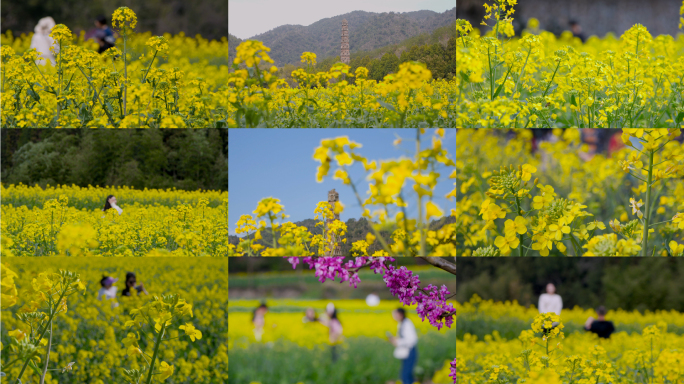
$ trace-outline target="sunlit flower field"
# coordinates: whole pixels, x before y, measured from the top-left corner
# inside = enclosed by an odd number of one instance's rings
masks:
[[[392,347],[385,337],[386,332],[397,333],[397,323],[392,318],[391,311],[401,305],[395,301],[382,301],[377,307],[368,307],[364,300],[334,300],[343,328],[345,340],[340,346],[342,358],[335,364],[330,364],[328,330],[322,323],[303,322],[305,310],[310,307],[315,309],[320,317],[329,301],[323,300],[300,300],[278,299],[265,301],[270,310],[265,317],[264,333],[260,341],[256,341],[252,321],[252,310],[262,302],[255,300],[230,300],[228,314],[229,324],[228,345],[231,358],[231,383],[250,382],[269,383],[275,381],[276,374],[306,383],[331,382],[377,383],[396,378],[399,371],[399,362],[392,357]],[[453,382],[449,377],[448,363],[453,359],[455,344],[455,330],[446,327],[438,331],[426,321],[422,322],[413,309],[406,309],[416,328],[419,339],[419,358],[416,371],[419,377],[430,379],[436,384]],[[330,381],[321,381],[321,377],[328,377]]]
[[[31,329],[27,323],[19,320],[20,314],[29,313],[36,304],[36,292],[43,291],[47,292],[43,272],[65,269],[78,274],[85,289],[68,297],[62,312],[55,316],[52,328],[50,363],[44,383],[128,383],[124,370],[142,369],[153,354],[154,339],[158,336],[153,332],[139,332],[135,320],[135,310],[153,302],[155,296],[178,294],[192,308],[182,320],[168,320],[166,339],[159,347],[155,369],[159,371],[152,382],[183,383],[225,383],[228,375],[228,360],[226,311],[228,303],[227,280],[227,264],[225,259],[167,258],[125,260],[121,259],[43,258],[39,264],[30,259],[3,257],[2,284],[2,371],[7,375],[2,381],[14,382],[22,367],[23,360],[15,361],[20,351],[27,352]],[[119,295],[124,286],[125,274],[130,271],[136,272],[138,284],[143,283],[149,295],[125,297]],[[103,275],[120,278],[115,285],[119,292],[116,299],[100,301],[97,297]],[[23,383],[38,383],[40,375],[34,370],[27,368],[21,379]],[[40,354],[33,361],[42,368],[47,341],[47,336],[39,345]],[[187,336],[188,323],[191,327],[193,338]]]
[[[615,323],[616,331],[607,339],[600,339],[595,334],[578,329],[576,323],[574,330],[568,330],[568,325],[575,322],[581,325],[592,312],[576,308],[562,311],[560,317],[554,314],[540,315],[535,308],[523,308],[516,303],[484,301],[475,296],[467,303],[457,306],[459,326],[479,320],[476,324],[482,324],[485,317],[491,333],[479,338],[467,332],[457,342],[457,366],[459,383],[513,383],[517,382],[558,384],[564,383],[678,383],[684,378],[684,337],[681,326],[684,322],[684,315],[675,311],[647,312],[643,314],[619,310],[607,312],[606,319]],[[504,330],[511,318],[524,319],[526,327],[518,333],[509,337],[503,337]],[[624,329],[628,325],[636,325],[640,327]],[[553,321],[560,323],[555,327],[551,327]],[[674,322],[679,326],[672,330]]]
[[[349,65],[339,62],[335,64],[326,72],[316,71],[316,53],[303,52],[300,59],[304,66],[295,70],[291,74],[298,86],[292,87],[283,79],[276,76],[278,69],[268,54],[270,48],[255,40],[246,40],[236,47],[237,56],[232,63],[235,69],[228,76],[229,126],[244,127],[455,127],[456,81],[448,79],[433,80],[431,71],[421,62],[403,62],[396,73],[389,74],[380,82],[367,79],[368,69],[360,66],[353,73]]]
[[[567,30],[560,37],[538,29],[539,22],[532,18],[520,37],[514,35],[512,23],[517,0],[491,0],[483,2],[486,14],[481,24],[492,27],[483,35],[466,20],[457,19],[455,124],[459,127],[472,128],[564,128],[682,127],[684,123],[684,83],[681,75],[684,71],[684,34],[652,36],[642,24],[636,24],[619,36],[609,34],[601,38],[592,36],[584,43]],[[662,16],[677,18],[677,12],[684,13],[684,7],[678,9],[674,3],[671,14]],[[520,5],[524,6],[526,0],[520,0]]]
[[[226,127],[228,102],[227,84],[228,76],[227,39],[209,41],[198,36],[190,37],[181,33],[177,35],[152,36],[150,32],[134,30],[137,19],[133,10],[123,7],[114,12],[113,26],[119,35],[115,46],[101,55],[97,53],[97,44],[74,35],[67,26],[60,24],[54,27],[51,36],[55,41],[55,64],[36,65],[35,60],[38,54],[35,50],[29,50],[32,34],[16,37],[9,31],[1,36],[2,78],[1,89],[2,127],[38,127],[65,128],[76,127],[143,128],[151,127],[176,128]]]
[[[0,189],[2,194],[1,219],[3,255],[26,256],[226,256],[228,252],[227,225],[228,193],[217,191],[137,190],[126,187],[112,188],[65,186],[43,188],[20,185],[3,185]],[[103,212],[104,200],[109,195],[114,195],[124,212],[120,215],[113,209]]]

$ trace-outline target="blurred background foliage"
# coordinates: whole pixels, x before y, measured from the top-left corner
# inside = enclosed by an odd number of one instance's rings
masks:
[[[532,258],[487,259],[483,258],[459,258],[458,262],[457,279],[458,283],[456,300],[460,302],[468,301],[475,293],[485,300],[491,299],[495,301],[517,300],[520,304],[526,306],[538,304],[539,294],[544,293],[547,283],[553,283],[563,301],[563,308],[572,308],[578,306],[584,308],[595,308],[602,304],[609,309],[637,310],[642,312],[646,310],[671,310],[684,311],[684,260],[679,259],[649,258]]]
[[[139,189],[147,188],[193,190],[200,189],[226,191],[228,187],[228,132],[224,129],[177,130],[173,129],[133,129],[127,130],[89,129],[56,130],[46,129],[31,129],[11,130],[3,129],[1,133],[1,169],[2,181],[5,185],[22,183],[30,186],[37,185],[41,186],[63,184],[83,186],[127,186]]]
[[[113,2],[101,0],[88,1],[84,0],[71,0],[67,2],[58,0],[11,0],[2,2],[1,17],[1,32],[11,30],[15,36],[33,31],[40,18],[50,16],[59,24],[65,24],[77,35],[82,30],[89,30],[94,27],[94,21],[98,15],[104,15],[111,26],[111,17],[115,9],[122,6],[127,6],[137,14],[138,22],[135,31],[140,32],[150,31],[157,36],[166,33],[176,34],[182,31],[187,36],[194,36],[199,33],[203,38],[219,40],[228,34],[228,2],[224,0],[197,0],[189,2],[180,0],[148,0],[144,1],[124,0]]]

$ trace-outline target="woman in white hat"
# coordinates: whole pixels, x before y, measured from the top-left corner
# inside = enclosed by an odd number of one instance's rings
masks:
[[[59,46],[54,44],[54,40],[49,35],[52,29],[56,24],[53,18],[49,17],[45,17],[40,19],[34,30],[34,34],[31,41],[30,48],[35,48],[39,54],[35,64],[45,65],[49,59],[53,66],[55,65],[55,60],[54,56],[50,50],[50,46],[54,46],[55,55],[59,52]]]

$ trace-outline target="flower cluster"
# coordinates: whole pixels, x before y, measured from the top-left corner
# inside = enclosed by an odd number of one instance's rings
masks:
[[[50,37],[54,39],[58,44],[71,42],[72,38],[73,38],[72,34],[70,30],[65,24],[59,24],[52,28],[50,33]]]
[[[163,36],[152,36],[145,44],[155,52],[154,55],[159,54],[164,55],[168,52],[169,48],[169,43],[167,38]]]
[[[303,257],[301,261],[309,265],[309,269],[315,269],[315,273],[321,283],[329,279],[333,281],[339,276],[340,282],[349,281],[349,285],[356,287],[360,279],[358,273],[360,269],[367,266],[376,274],[383,273],[383,279],[391,294],[397,297],[402,304],[406,306],[417,305],[416,310],[423,321],[428,320],[430,324],[439,330],[444,326],[450,328],[454,321],[455,311],[453,305],[446,302],[449,292],[445,286],[437,287],[430,284],[426,288],[421,288],[419,277],[405,267],[398,268],[388,263],[395,260],[390,257],[357,257],[344,263],[344,257]],[[291,257],[287,259],[293,266],[293,270],[300,263],[300,258]]]
[[[179,322],[186,316],[193,317],[192,304],[188,303],[177,294],[159,296],[154,296],[153,300],[138,308],[130,311],[132,319],[125,322],[125,327],[133,327],[142,333],[156,334],[153,347],[153,355],[149,356],[143,351],[138,343],[140,339],[138,332],[128,334],[122,342],[127,348],[128,355],[135,358],[145,355],[151,359],[143,358],[145,365],[142,369],[123,369],[124,375],[133,382],[139,382],[147,372],[146,382],[150,382],[152,375],[158,375],[163,380],[167,379],[174,373],[175,367],[162,360],[160,364],[159,371],[154,374],[155,362],[162,359],[157,353],[162,342],[172,340],[171,332],[172,326]],[[186,323],[177,327],[193,342],[202,338],[202,332],[191,323]]]
[[[43,378],[50,362],[50,356],[55,327],[54,322],[56,315],[67,313],[67,298],[74,294],[84,292],[86,288],[85,284],[80,280],[80,275],[70,271],[60,269],[58,273],[42,272],[33,279],[31,287],[21,295],[26,297],[27,301],[16,313],[17,318],[23,325],[7,333],[11,338],[9,355],[13,355],[12,362],[21,364],[22,368],[15,379],[19,383],[29,365],[38,372],[43,371]],[[3,279],[9,279],[2,284],[8,293],[3,295],[2,299],[9,301],[3,304],[3,310],[17,304],[17,290],[13,280],[18,276],[3,263],[2,268]],[[71,370],[73,362],[65,367],[62,371]],[[43,370],[38,369],[39,364],[43,364]],[[46,360],[41,360],[41,356],[46,356]],[[7,369],[7,366],[3,366],[3,371]]]
[[[456,363],[457,359],[455,358],[451,364],[451,370],[449,375],[453,380],[455,384],[457,381],[457,376]]]
[[[301,62],[306,63],[310,65],[315,65],[316,63],[316,54],[311,52],[303,52],[301,56]]]
[[[238,64],[243,63],[248,67],[256,67],[262,61],[270,63],[275,63],[269,56],[268,53],[271,49],[268,47],[264,46],[262,42],[255,40],[247,40],[240,44],[236,49],[237,55],[232,64]]]
[[[127,22],[131,29],[135,29],[137,22],[137,17],[134,11],[129,8],[124,6],[125,7],[120,7],[113,13],[112,20],[112,27],[124,29]]]

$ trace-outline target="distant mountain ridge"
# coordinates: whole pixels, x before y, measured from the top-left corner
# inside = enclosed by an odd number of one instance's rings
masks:
[[[456,12],[455,7],[442,13],[426,10],[402,13],[377,13],[362,11],[356,11],[320,20],[308,26],[294,25],[283,25],[261,34],[248,38],[261,41],[272,50],[268,54],[275,60],[277,67],[289,63],[294,64],[300,62],[301,53],[307,51],[316,53],[319,58],[339,55],[340,49],[341,23],[344,18],[349,22],[350,50],[352,57],[355,52],[375,50],[390,45],[397,44],[412,37],[425,33],[430,33],[436,29],[454,23],[456,18]],[[234,47],[242,41],[229,33],[229,57],[235,57]]]

